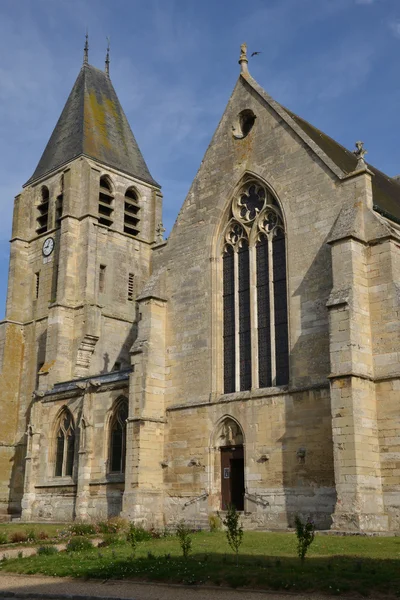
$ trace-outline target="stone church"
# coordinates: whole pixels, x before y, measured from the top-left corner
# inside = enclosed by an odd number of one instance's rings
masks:
[[[23,520],[89,520],[119,515],[146,526],[163,527],[181,520],[206,527],[209,515],[234,503],[248,528],[284,529],[292,525],[296,514],[314,519],[318,528],[372,532],[399,530],[400,522],[400,183],[366,163],[361,141],[352,153],[270,97],[249,74],[246,44],[241,47],[239,78],[168,239],[163,240],[161,187],[151,176],[110,80],[108,57],[104,72],[90,65],[86,45],[83,65],[36,169],[15,200],[6,315],[0,334],[0,512],[3,519],[19,517]]]

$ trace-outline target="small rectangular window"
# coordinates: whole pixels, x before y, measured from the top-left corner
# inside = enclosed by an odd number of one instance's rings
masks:
[[[105,288],[105,282],[106,270],[106,266],[104,265],[100,265],[99,276],[99,292],[102,293],[104,292]]]
[[[128,301],[132,302],[134,299],[134,274],[130,273],[129,272],[128,281],[128,293],[127,298],[128,296]]]
[[[36,272],[35,275],[35,297],[37,300],[39,296],[40,282],[40,272]]]

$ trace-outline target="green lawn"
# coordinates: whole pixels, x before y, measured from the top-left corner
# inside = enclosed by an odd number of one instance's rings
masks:
[[[192,535],[193,544],[191,557],[186,561],[182,558],[177,539],[173,536],[139,543],[135,558],[132,558],[131,548],[126,544],[83,552],[67,553],[63,552],[53,556],[36,556],[23,559],[10,560],[0,563],[0,570],[21,573],[98,578],[132,578],[143,580],[238,586],[247,586],[266,589],[317,591],[338,594],[345,592],[358,592],[365,595],[381,592],[400,597],[400,538],[331,537],[317,535],[304,564],[296,556],[296,536],[288,533],[245,532],[240,552],[238,568],[223,532],[213,533],[200,532]]]

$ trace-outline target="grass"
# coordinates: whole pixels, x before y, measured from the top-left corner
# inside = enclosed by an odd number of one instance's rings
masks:
[[[239,555],[239,567],[230,550],[224,532],[212,533],[201,532],[192,535],[192,554],[188,560],[183,560],[177,538],[172,536],[162,539],[139,542],[134,559],[129,544],[86,551],[35,556],[10,560],[0,563],[0,570],[18,573],[109,579],[131,578],[139,580],[172,582],[190,584],[208,584],[296,591],[319,591],[338,595],[345,592],[358,592],[365,596],[369,594],[386,593],[400,598],[400,538],[378,538],[317,536],[303,565],[296,555],[296,539],[293,534],[281,533],[245,532]]]

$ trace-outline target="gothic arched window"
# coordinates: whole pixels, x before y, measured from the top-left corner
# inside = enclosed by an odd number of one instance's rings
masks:
[[[72,476],[73,472],[75,441],[75,428],[73,418],[69,410],[65,408],[59,418],[59,422],[57,430],[56,445],[55,470],[55,477]]]
[[[286,264],[286,241],[281,210],[275,198],[260,182],[249,179],[242,187],[232,202],[229,222],[224,235],[223,258],[223,325],[224,359],[224,393],[288,384],[289,376]]]
[[[110,424],[110,448],[109,471],[112,473],[121,473],[125,472],[126,440],[126,421],[128,417],[128,405],[127,400],[123,399],[118,401],[114,409]]]

